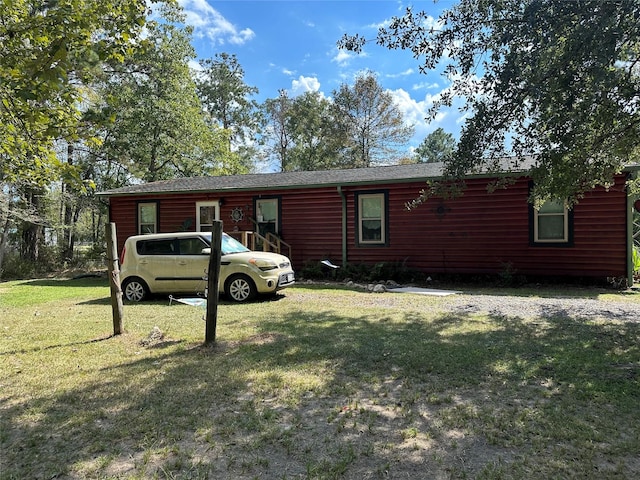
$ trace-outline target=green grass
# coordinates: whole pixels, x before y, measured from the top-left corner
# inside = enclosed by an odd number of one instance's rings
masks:
[[[451,314],[442,309],[450,298],[395,294],[376,295],[326,286],[297,286],[272,299],[245,305],[221,303],[218,309],[217,343],[204,347],[203,309],[169,303],[166,299],[125,307],[125,335],[113,336],[108,284],[102,279],[52,280],[0,282],[0,479],[49,478],[285,479],[388,478],[633,478],[639,476],[640,324],[599,318],[514,318],[484,314]],[[640,294],[542,288],[533,290],[483,290],[484,295],[573,296],[640,305]],[[165,335],[159,342],[144,342],[156,325]]]

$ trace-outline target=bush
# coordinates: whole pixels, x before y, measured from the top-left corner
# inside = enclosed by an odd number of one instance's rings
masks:
[[[91,271],[106,268],[106,254],[104,245],[99,244],[85,247],[77,247],[74,252],[74,258],[69,261],[60,261],[60,249],[56,246],[40,246],[38,260],[34,262],[22,258],[16,250],[8,250],[3,259],[3,263],[0,267],[0,279],[21,279],[41,277],[70,269]]]
[[[39,257],[37,261],[31,261],[21,258],[17,252],[7,252],[4,257],[2,268],[2,279],[15,279],[30,278],[37,277],[55,271],[58,265],[57,261],[57,249],[54,247],[44,247],[40,246]]]
[[[304,264],[299,273],[300,277],[308,279],[329,279],[339,281],[352,280],[356,282],[371,282],[392,280],[398,283],[404,283],[425,281],[425,273],[408,268],[405,261],[399,262],[381,262],[373,264],[359,263],[346,264],[337,269],[333,269],[324,265],[319,261],[311,261]]]

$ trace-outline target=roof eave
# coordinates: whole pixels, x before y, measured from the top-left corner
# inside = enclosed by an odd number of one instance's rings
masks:
[[[422,182],[446,180],[443,175],[433,175],[431,176],[400,178],[392,178],[368,180],[329,182],[309,184],[271,185],[265,186],[243,187],[204,188],[196,189],[148,190],[141,190],[130,192],[117,192],[111,191],[99,192],[95,195],[107,197],[118,197],[148,195],[174,195],[188,193],[235,192],[278,190],[285,190],[323,188],[354,186],[375,185]],[[521,170],[519,171],[511,171],[487,173],[480,173],[470,174],[464,177],[466,179],[488,179],[503,176],[512,176],[519,177],[528,175],[528,170]]]

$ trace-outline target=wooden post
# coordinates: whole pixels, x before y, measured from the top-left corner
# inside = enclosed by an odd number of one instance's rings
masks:
[[[110,282],[111,300],[113,320],[114,336],[123,333],[123,309],[122,292],[120,280],[120,274],[118,261],[116,227],[115,223],[106,224],[105,230],[107,245],[108,275]]]
[[[215,343],[217,320],[217,311],[219,291],[219,281],[220,271],[221,249],[223,225],[221,221],[215,220],[212,226],[211,248],[210,259],[208,269],[208,291],[207,298],[205,343]]]

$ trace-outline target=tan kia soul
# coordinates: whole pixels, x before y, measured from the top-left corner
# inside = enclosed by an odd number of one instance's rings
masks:
[[[204,294],[207,284],[206,278],[210,256],[211,232],[178,232],[171,233],[140,235],[129,237],[126,241],[120,256],[120,264],[122,288],[126,299],[132,301],[140,301],[152,294]],[[259,294],[270,294],[295,283],[295,276],[288,257],[275,253],[252,251],[228,235],[223,233],[221,248],[221,260],[219,284],[219,291],[233,301],[242,302],[254,299]]]

